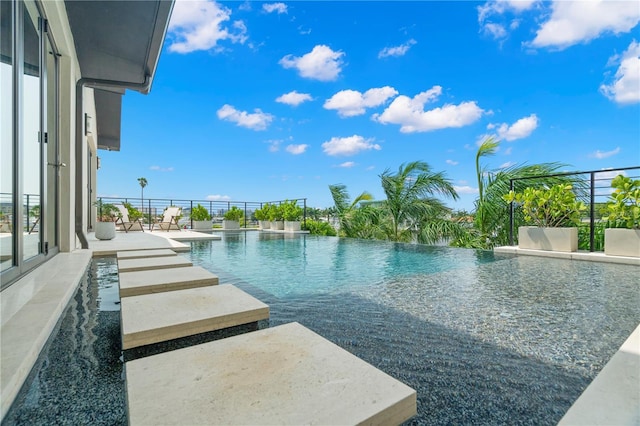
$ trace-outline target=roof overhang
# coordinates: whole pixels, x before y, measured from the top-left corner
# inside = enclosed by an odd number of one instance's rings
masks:
[[[125,89],[131,89],[147,95],[150,91],[175,0],[122,1],[118,0],[66,0],[65,4],[82,76],[89,86],[106,89],[110,92],[96,90],[96,109],[98,129],[98,147],[103,149],[120,150],[120,125],[121,95]],[[101,81],[103,84],[92,84],[92,81]],[[117,127],[112,127],[117,120]]]

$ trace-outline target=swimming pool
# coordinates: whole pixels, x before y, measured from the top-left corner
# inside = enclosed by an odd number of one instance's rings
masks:
[[[307,236],[293,237],[254,233],[224,234],[222,241],[192,242],[192,260],[218,274],[222,283],[232,283],[269,304],[271,312],[270,326],[297,321],[417,390],[419,414],[407,424],[555,424],[640,322],[640,294],[637,281],[638,267],[631,266],[503,255],[480,251]],[[55,332],[3,423],[14,425],[83,424],[102,425],[126,424],[125,390],[121,355],[117,268],[114,258],[94,259],[86,277],[65,312]]]
[[[482,251],[323,237],[246,232],[222,235],[222,241],[192,243],[191,257],[194,262],[219,275],[222,283],[233,283],[271,306],[271,325],[297,321],[414,388],[418,391],[418,416],[412,424],[504,423],[515,424],[555,424],[640,322],[640,294],[637,281],[638,267],[632,266],[503,255]]]

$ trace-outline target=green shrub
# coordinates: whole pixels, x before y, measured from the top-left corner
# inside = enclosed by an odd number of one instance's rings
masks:
[[[583,202],[577,200],[570,184],[559,184],[548,188],[527,188],[521,193],[516,193],[511,191],[503,197],[508,202],[514,202],[521,205],[525,220],[526,221],[540,227],[568,227],[577,226],[580,222],[581,212],[587,209]]]
[[[226,220],[237,221],[241,221],[244,216],[244,214],[243,210],[242,210],[236,206],[232,206],[224,215],[223,218]]]
[[[607,226],[611,228],[617,228],[640,229],[640,180],[632,180],[631,178],[621,175],[618,175],[611,181],[611,187],[616,189],[611,195],[606,207],[608,216],[604,219],[608,221]]]
[[[309,231],[311,235],[330,236],[336,236],[337,234],[336,230],[327,222],[311,220],[308,219],[302,227],[303,230]]]
[[[261,208],[257,209],[254,211],[254,215],[255,219],[259,221],[263,221],[268,220],[268,214],[269,206],[271,206],[267,203]]]
[[[268,210],[268,220],[273,221],[280,221],[284,219],[283,214],[283,212],[281,206],[273,204],[270,204]]]
[[[191,219],[194,221],[207,221],[211,220],[211,217],[207,209],[199,204],[197,204],[197,206],[192,208],[191,211]]]
[[[120,211],[114,204],[106,203],[105,204],[102,200],[98,200],[93,203],[97,210],[97,220],[103,222],[115,222],[118,217],[121,217]]]
[[[131,205],[131,203],[125,202],[122,203],[127,210],[129,218],[129,221],[132,222],[136,221],[142,218],[143,214],[136,208]]]
[[[280,205],[282,212],[282,216],[285,221],[301,221],[303,213],[303,209],[299,206],[296,201],[290,201],[286,200],[285,202]]]

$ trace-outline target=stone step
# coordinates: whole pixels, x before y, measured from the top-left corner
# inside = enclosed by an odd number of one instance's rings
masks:
[[[292,323],[130,361],[125,364],[129,425],[152,424],[286,424],[290,425],[307,424],[335,425],[339,424],[398,425],[416,415],[416,391],[297,323]]]
[[[118,260],[118,268],[119,272],[127,272],[149,270],[170,268],[192,266],[192,263],[183,256],[165,256],[163,257],[144,258],[136,259],[128,259]]]
[[[269,318],[269,306],[232,285],[217,285],[181,290],[121,298],[121,314],[122,346],[123,350],[148,345],[197,334],[255,322]]]
[[[116,256],[118,260],[130,259],[147,258],[155,257],[176,256],[177,253],[169,249],[151,249],[147,250],[141,250],[119,251],[117,252]]]
[[[206,286],[217,285],[219,282],[218,277],[201,267],[197,266],[187,266],[174,268],[150,270],[127,272],[121,272],[119,275],[119,293],[121,298],[126,297],[186,289]]]

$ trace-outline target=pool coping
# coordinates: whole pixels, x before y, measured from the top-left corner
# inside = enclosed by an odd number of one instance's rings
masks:
[[[620,256],[613,256],[604,254],[604,252],[590,252],[581,250],[574,252],[566,252],[524,249],[520,248],[517,246],[500,246],[493,249],[495,253],[513,254],[518,255],[543,257],[573,260],[597,262],[632,265],[640,266],[640,258]]]

